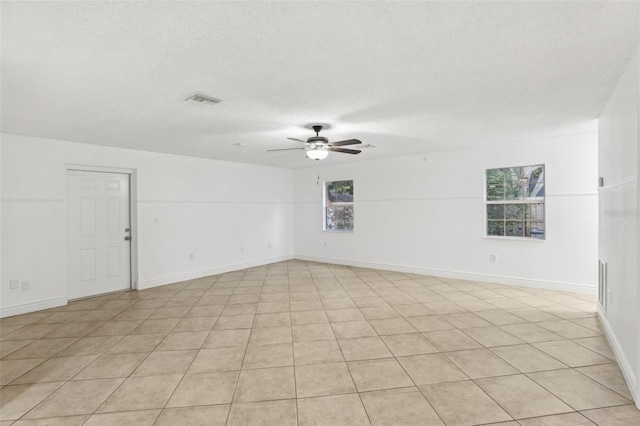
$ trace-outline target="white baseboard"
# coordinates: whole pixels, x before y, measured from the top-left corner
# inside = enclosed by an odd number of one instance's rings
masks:
[[[604,328],[605,334],[614,353],[630,392],[635,401],[636,406],[640,409],[640,400],[637,386],[638,384],[636,374],[638,374],[637,369],[632,366],[625,355],[619,342],[612,328],[602,310],[602,308],[598,302],[597,309],[598,315]]]
[[[229,265],[181,274],[145,281],[138,282],[137,287],[138,290],[142,290],[182,281],[191,280],[213,275],[240,270],[293,259],[293,255],[284,255],[275,257],[259,259],[253,261],[242,263]]]
[[[61,297],[63,298],[58,298],[35,302],[31,302],[19,305],[12,306],[0,308],[0,318],[3,318],[23,314],[37,311],[47,309],[64,306],[68,303],[68,299],[65,297]]]
[[[387,264],[360,261],[347,259],[329,258],[310,255],[296,254],[295,259],[318,262],[391,271],[434,276],[438,277],[460,279],[518,286],[579,293],[588,294],[597,294],[597,287],[580,284],[550,281],[535,280],[504,276],[463,272],[439,269],[433,269],[401,265]]]

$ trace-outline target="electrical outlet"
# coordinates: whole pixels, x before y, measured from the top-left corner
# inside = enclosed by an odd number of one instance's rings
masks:
[[[30,290],[30,281],[22,281],[21,283],[21,287],[22,291],[26,291]]]
[[[271,248],[271,242],[268,242],[267,246],[269,247],[267,248]]]
[[[325,249],[327,247],[327,243],[325,240],[324,245]]]
[[[158,217],[154,217],[153,220],[154,225],[158,225],[159,221]]]
[[[497,255],[495,254],[490,254],[489,259],[490,262],[492,263],[496,263],[497,261]]]
[[[11,279],[10,282],[10,289],[17,289],[20,287],[20,283],[19,279]]]
[[[240,253],[244,253],[244,247],[240,247]]]
[[[194,259],[194,253],[189,253],[189,259],[192,260]]]

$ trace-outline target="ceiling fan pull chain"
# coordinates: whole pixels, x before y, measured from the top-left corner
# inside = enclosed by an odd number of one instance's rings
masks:
[[[317,169],[317,186],[319,186],[320,177],[319,174],[319,165],[316,161]]]

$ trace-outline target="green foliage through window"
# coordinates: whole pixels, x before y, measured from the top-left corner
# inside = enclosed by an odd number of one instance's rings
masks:
[[[487,236],[506,236],[545,239],[545,180],[544,165],[534,165],[536,166],[515,167],[492,169],[486,170],[486,202]]]
[[[324,225],[324,230],[343,231],[349,231],[353,230],[354,215],[353,202],[354,188],[352,179],[344,181],[339,181],[327,182],[325,186],[324,211],[325,220]]]

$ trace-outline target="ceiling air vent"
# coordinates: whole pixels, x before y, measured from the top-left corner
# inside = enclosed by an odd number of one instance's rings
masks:
[[[220,101],[222,100],[200,93],[195,93],[185,99],[188,101],[192,101],[205,104],[211,105],[215,105],[223,101]]]

